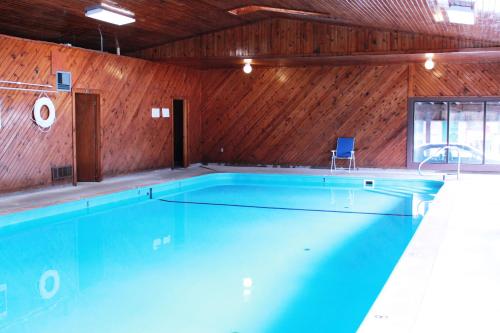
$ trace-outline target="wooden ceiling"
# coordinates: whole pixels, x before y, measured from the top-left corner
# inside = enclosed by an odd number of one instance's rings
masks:
[[[495,0],[475,0],[476,24],[471,26],[452,24],[447,22],[446,13],[444,22],[435,22],[433,15],[437,11],[442,0],[359,0],[355,1],[337,0],[155,0],[118,0],[111,2],[135,13],[137,23],[119,27],[84,17],[84,8],[97,4],[102,1],[84,0],[1,0],[0,5],[0,33],[16,36],[62,43],[94,49],[100,49],[99,25],[103,33],[105,50],[115,49],[115,36],[119,41],[123,52],[130,52],[209,32],[245,24],[272,17],[296,17],[298,16],[272,11],[259,11],[240,16],[227,13],[231,9],[254,5],[274,7],[328,14],[315,17],[308,16],[304,18],[343,24],[446,36],[463,37],[481,40],[500,41],[500,2],[497,6],[498,13],[494,13]],[[471,3],[472,0],[460,0],[459,3]]]
[[[119,0],[111,2],[135,13],[136,22],[125,26],[117,26],[85,17],[85,8],[101,3],[101,0],[0,0],[0,33],[33,39],[49,41],[60,43],[69,43],[73,45],[93,49],[100,49],[100,38],[98,27],[100,27],[104,36],[104,49],[111,51],[115,48],[115,36],[118,40],[122,51],[128,52],[219,29],[246,23],[247,19],[238,17],[203,1],[167,0]]]
[[[278,7],[329,14],[329,18],[318,17],[319,20],[345,24],[428,34],[496,41],[500,41],[500,0],[356,0],[352,1],[344,0],[236,0],[229,1],[223,0],[206,0],[206,2],[216,7],[227,10],[238,7],[252,5],[257,2],[262,6]],[[467,6],[473,6],[477,22],[472,26],[449,23],[446,12],[443,8],[444,4]],[[440,22],[435,22],[434,15],[439,12],[444,20]]]

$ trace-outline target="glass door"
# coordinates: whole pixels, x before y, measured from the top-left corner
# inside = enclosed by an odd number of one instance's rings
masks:
[[[477,171],[500,171],[500,97],[467,97],[443,98],[437,97],[435,98],[410,98],[410,110],[408,138],[408,166],[412,168],[417,167],[422,161],[427,160],[426,164],[433,164],[429,168],[437,170],[454,170],[460,156],[464,170]],[[451,147],[448,149],[442,149],[447,146]]]
[[[500,164],[500,102],[486,102],[486,112],[485,135],[485,164]]]
[[[413,158],[414,162],[420,162],[434,154],[443,147],[447,145],[448,129],[448,102],[416,102],[414,106],[414,119]],[[445,151],[443,153],[433,157],[428,163],[447,163],[447,157]]]
[[[484,102],[453,102],[449,104],[449,130],[448,141],[449,145],[459,149],[462,163],[467,164],[483,164],[484,154],[483,148],[484,136]],[[458,153],[456,149],[450,149],[448,153],[448,163],[458,163]]]

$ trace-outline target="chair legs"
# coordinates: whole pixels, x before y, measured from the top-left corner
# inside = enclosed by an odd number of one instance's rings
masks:
[[[354,172],[356,169],[356,162],[354,153],[353,153],[351,158],[349,160],[349,173],[351,170],[351,163],[352,161],[352,165]]]
[[[354,154],[353,153],[352,158],[348,158],[349,160],[348,172],[350,173],[352,168],[355,172],[356,168],[356,162]],[[333,170],[337,170],[336,163],[336,158],[334,154],[332,154],[331,161],[330,169],[330,173],[333,174]]]

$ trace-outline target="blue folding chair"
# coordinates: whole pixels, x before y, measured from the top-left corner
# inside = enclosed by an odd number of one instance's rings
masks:
[[[337,145],[336,150],[332,150],[331,166],[330,171],[337,170],[336,159],[345,159],[349,160],[349,166],[348,171],[351,172],[351,166],[353,166],[353,169],[356,169],[355,158],[355,153],[354,149],[355,143],[355,139],[351,137],[339,137],[337,140]]]

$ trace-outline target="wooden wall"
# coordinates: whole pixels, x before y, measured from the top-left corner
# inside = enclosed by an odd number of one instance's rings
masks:
[[[151,107],[171,106],[171,97],[186,97],[189,102],[189,159],[191,163],[199,162],[201,155],[200,147],[201,123],[199,108],[201,90],[199,71],[141,60],[45,43],[0,36],[0,80],[8,80],[49,84],[55,85],[55,77],[52,73],[52,54],[56,55],[56,66],[72,72],[74,88],[98,90],[101,97],[101,116],[102,168],[105,176],[141,170],[171,166],[172,152],[172,118],[151,119]],[[49,132],[43,133],[32,122],[32,108],[38,94],[0,90],[0,114],[2,126],[0,130],[0,192],[16,190],[28,187],[51,184],[50,167],[71,165],[73,160],[72,125],[72,96],[69,92],[50,95],[56,107],[57,121]]]
[[[461,38],[437,36],[406,32],[337,25],[325,23],[290,19],[269,19],[246,25],[210,33],[136,52],[131,55],[146,59],[190,58],[221,57],[312,56],[327,56],[350,55],[362,53],[398,53],[434,50],[438,51],[468,48],[485,48],[499,46],[499,42],[484,41]]]
[[[422,65],[276,67],[272,68],[255,67],[251,75],[246,75],[239,69],[214,69],[201,71],[51,44],[0,36],[0,80],[9,80],[55,84],[51,66],[53,53],[60,68],[72,71],[74,88],[98,90],[101,95],[102,164],[104,176],[170,166],[172,147],[171,119],[151,119],[150,107],[171,106],[171,97],[186,97],[189,102],[189,161],[280,164],[329,166],[330,152],[338,136],[354,135],[357,139],[358,165],[366,167],[406,167],[407,96],[500,96],[500,63],[438,64],[433,71],[426,71]],[[35,186],[50,184],[50,166],[72,165],[73,153],[72,130],[72,95],[67,93],[53,95],[57,110],[57,122],[48,133],[41,133],[31,120],[33,104],[38,94],[0,91],[0,192],[9,191]]]
[[[356,136],[358,166],[366,167],[406,168],[407,112],[408,96],[500,96],[500,63],[482,64],[467,64],[438,64],[433,71],[426,71],[422,65],[360,66],[328,67],[257,68],[248,76],[239,69],[215,69],[203,71],[204,103],[202,107],[203,119],[203,160],[209,162],[225,162],[247,164],[276,164],[312,166],[328,166],[330,161],[330,150],[334,148],[337,136]]]
[[[254,69],[251,75],[246,75],[240,70],[205,70],[203,77],[204,94],[203,115],[203,144],[204,160],[216,162],[281,164],[329,166],[330,156],[329,151],[334,148],[337,136],[355,136],[357,141],[357,157],[360,166],[395,167],[404,167],[406,152],[406,128],[407,114],[406,110],[408,83],[408,66],[404,65],[387,66],[369,66]]]
[[[433,71],[427,71],[422,66],[410,65],[414,67],[412,84],[413,86],[411,90],[415,96],[500,96],[500,63],[488,63],[444,64],[438,64]]]

